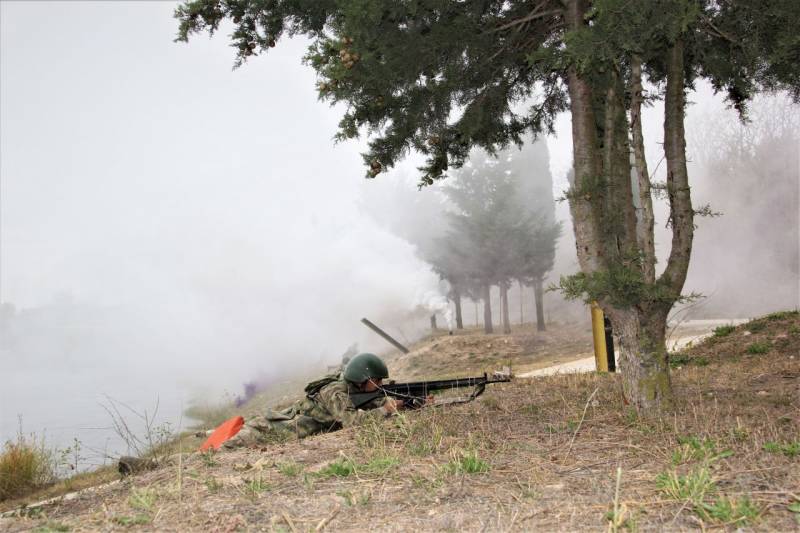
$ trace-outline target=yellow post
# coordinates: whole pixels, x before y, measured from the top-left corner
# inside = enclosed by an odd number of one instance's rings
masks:
[[[596,367],[597,372],[608,372],[608,360],[604,324],[604,314],[597,302],[592,302],[591,307],[592,326]]]

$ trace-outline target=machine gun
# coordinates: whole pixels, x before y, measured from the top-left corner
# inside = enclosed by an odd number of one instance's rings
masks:
[[[483,393],[487,384],[511,381],[512,376],[510,372],[494,372],[491,377],[486,373],[482,376],[430,381],[402,383],[391,383],[383,385],[373,392],[351,392],[350,396],[353,406],[357,409],[378,398],[387,396],[404,401],[406,408],[416,409],[425,405],[428,397],[432,392],[473,386],[473,390],[468,397],[458,400],[460,402],[472,401]]]

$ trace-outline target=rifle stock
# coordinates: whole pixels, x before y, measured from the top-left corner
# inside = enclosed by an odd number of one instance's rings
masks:
[[[505,382],[509,382],[512,376],[505,374],[495,374],[490,378],[485,372],[483,376],[418,382],[400,383],[392,383],[384,385],[372,392],[354,392],[349,394],[353,406],[357,409],[378,398],[386,396],[405,401],[407,408],[422,408],[431,392],[466,387],[473,387],[474,389],[469,398],[471,400],[483,393],[487,384]]]

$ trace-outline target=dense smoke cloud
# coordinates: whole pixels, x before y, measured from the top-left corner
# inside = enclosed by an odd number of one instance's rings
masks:
[[[105,392],[135,407],[151,406],[160,396],[163,412],[176,421],[192,389],[214,398],[226,390],[236,393],[251,377],[306,373],[337,361],[344,348],[357,341],[363,349],[382,351],[388,346],[358,322],[364,315],[409,341],[429,324],[426,301],[439,292],[439,281],[409,244],[372,223],[357,201],[374,182],[366,181],[358,143],[331,145],[340,110],[318,105],[313,72],[300,63],[307,43],[293,40],[246,68],[231,72],[232,55],[222,37],[187,47],[172,43],[175,30],[171,4],[79,3],[50,4],[2,3],[2,126],[0,294],[3,303],[2,365],[7,380],[0,395],[2,439],[15,433],[19,413],[27,430],[47,429],[58,439],[56,427],[104,426],[98,400]]]

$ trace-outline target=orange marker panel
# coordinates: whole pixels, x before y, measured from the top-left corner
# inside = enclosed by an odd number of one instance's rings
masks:
[[[201,446],[198,451],[205,451],[211,448],[217,450],[224,442],[233,437],[239,432],[244,423],[244,418],[240,416],[236,416],[227,420],[220,425],[215,430]]]

